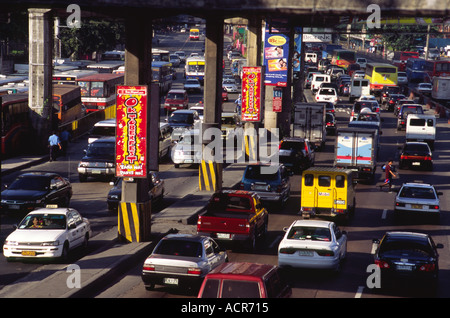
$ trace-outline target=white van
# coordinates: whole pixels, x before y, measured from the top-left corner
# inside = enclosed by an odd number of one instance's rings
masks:
[[[313,74],[311,81],[311,90],[314,95],[316,91],[317,91],[322,83],[331,83],[331,76],[326,74]]]
[[[97,122],[91,130],[90,130],[88,139],[88,143],[91,143],[97,139],[104,137],[115,137],[116,135],[115,128],[116,130],[116,121],[115,117],[110,119],[104,120]]]
[[[311,63],[316,64],[317,62],[317,54],[315,53],[311,53],[307,52],[306,54],[305,52],[305,62],[307,63]]]
[[[406,141],[422,141],[427,142],[432,150],[434,149],[434,145],[436,130],[436,118],[434,115],[416,114],[410,114],[407,116],[406,127]]]
[[[366,95],[370,95],[370,80],[366,79],[353,78],[351,82],[349,96],[349,101],[352,102],[362,96]]]

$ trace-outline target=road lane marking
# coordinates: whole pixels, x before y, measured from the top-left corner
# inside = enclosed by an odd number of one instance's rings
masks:
[[[383,220],[386,219],[387,213],[387,209],[384,209],[382,215],[382,217],[381,217]]]
[[[362,293],[364,289],[364,286],[359,286],[355,295],[355,298],[360,298],[362,297]]]

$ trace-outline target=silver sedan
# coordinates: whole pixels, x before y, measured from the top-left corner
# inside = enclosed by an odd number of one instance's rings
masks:
[[[187,234],[169,234],[162,239],[157,245],[151,254],[144,262],[142,274],[142,279],[146,289],[151,290],[156,285],[163,285],[169,287],[184,288],[188,289],[195,288],[199,288],[205,276],[212,270],[223,263],[228,261],[228,256],[226,251],[222,250],[214,240],[209,237]]]

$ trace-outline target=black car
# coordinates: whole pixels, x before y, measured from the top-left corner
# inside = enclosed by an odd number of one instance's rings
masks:
[[[1,208],[2,212],[10,211],[23,212],[27,213],[39,207],[44,207],[48,204],[56,204],[60,206],[68,207],[72,194],[72,187],[69,181],[65,178],[56,173],[50,172],[28,172],[20,175],[8,186],[1,193]]]
[[[377,239],[373,240],[374,244],[378,245],[375,254],[374,260],[376,265],[380,268],[381,288],[394,284],[396,280],[405,279],[405,283],[414,280],[421,281],[427,283],[432,288],[437,287],[439,268],[438,263],[439,255],[436,249],[443,248],[443,244],[435,244],[431,236],[427,234],[421,233],[397,231],[393,231],[385,234],[381,241]]]
[[[380,100],[381,104],[383,104],[387,103],[391,94],[400,94],[401,92],[401,88],[398,86],[384,86],[382,90],[380,96],[381,94],[381,98]]]
[[[295,137],[286,137],[281,140],[279,147],[279,159],[280,163],[283,163],[285,167],[294,172],[299,173],[304,170],[314,165],[315,157],[315,153],[310,143],[307,139]]]
[[[159,200],[160,202],[163,198],[164,194],[164,180],[160,178],[156,171],[151,171],[148,178],[149,184],[149,198],[152,203],[154,203]],[[107,196],[107,204],[108,210],[113,211],[118,210],[118,205],[121,200],[122,194],[122,178],[118,178],[112,183],[113,187],[109,192]]]
[[[384,109],[390,111],[394,111],[394,108],[399,100],[405,99],[405,95],[401,94],[390,94],[385,104]]]
[[[85,155],[80,162],[77,169],[80,183],[87,181],[88,177],[102,177],[112,179],[115,174],[115,147],[116,137],[104,137],[96,140],[88,145],[88,147],[85,151]]]
[[[335,115],[332,113],[326,113],[326,128],[327,134],[331,135],[335,135],[337,129]]]
[[[420,168],[424,167],[428,170],[432,170],[433,166],[432,153],[430,149],[428,144],[424,142],[406,142],[402,149],[399,160],[399,168],[403,168],[407,167],[409,168],[420,167]]]

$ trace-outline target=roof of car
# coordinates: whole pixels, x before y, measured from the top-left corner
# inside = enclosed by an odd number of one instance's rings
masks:
[[[409,182],[411,183],[405,183],[401,186],[416,187],[420,187],[427,188],[434,187],[433,185],[425,183],[413,182]]]
[[[405,231],[389,231],[391,232],[386,232],[386,235],[391,238],[403,238],[408,237],[417,238],[421,238],[423,239],[428,238],[428,234],[424,233],[413,232]]]
[[[52,172],[45,172],[38,171],[34,172],[26,172],[18,176],[21,177],[25,176],[36,177],[42,177],[40,176],[50,177],[58,175],[59,177],[59,174]]]
[[[59,207],[55,206],[56,207],[46,208],[39,208],[34,210],[27,214],[65,214],[70,211],[76,210],[72,208],[63,207]]]
[[[328,228],[333,222],[332,221],[320,220],[306,220],[301,219],[294,221],[292,224],[292,226],[305,226],[320,227],[324,227]]]
[[[206,236],[197,235],[191,234],[186,234],[178,233],[176,234],[169,234],[165,236],[162,240],[175,240],[179,239],[193,241],[200,242],[206,238]]]

